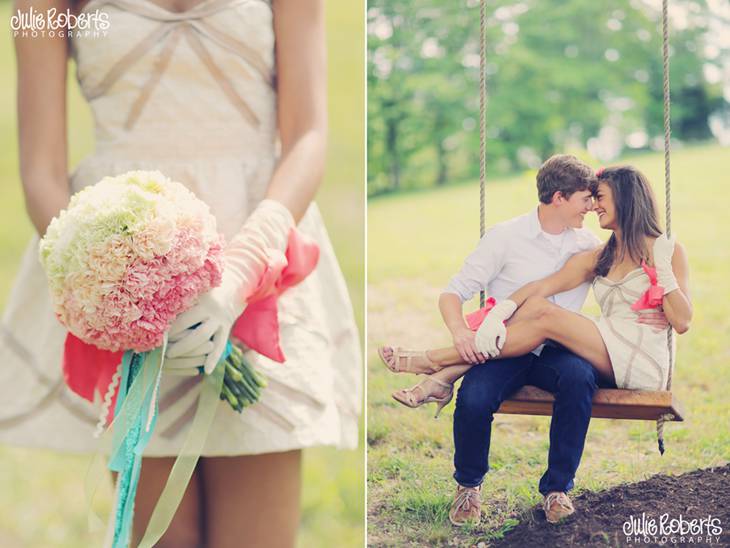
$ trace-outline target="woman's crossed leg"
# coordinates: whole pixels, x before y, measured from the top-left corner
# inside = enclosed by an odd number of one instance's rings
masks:
[[[524,355],[549,339],[557,342],[591,363],[601,376],[614,383],[614,376],[609,355],[599,331],[594,322],[580,314],[564,309],[541,297],[529,297],[507,323],[507,338],[499,357],[504,358]],[[433,395],[439,397],[445,390],[442,383],[452,384],[474,365],[464,363],[456,348],[452,347],[427,350],[427,358],[442,368],[438,372],[433,373],[421,383],[419,394],[424,396]],[[392,349],[386,348],[381,351],[385,360],[392,356]],[[488,366],[488,361],[477,366]],[[440,382],[429,382],[431,378]]]

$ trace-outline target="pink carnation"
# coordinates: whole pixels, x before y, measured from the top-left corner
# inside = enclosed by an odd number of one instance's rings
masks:
[[[166,332],[177,315],[191,307],[199,297],[221,283],[223,238],[215,231],[215,221],[207,206],[181,184],[173,182],[156,172],[131,172],[114,178],[107,178],[73,196],[69,208],[53,220],[41,244],[40,257],[47,273],[58,319],[78,338],[103,350],[146,352],[160,346]]]

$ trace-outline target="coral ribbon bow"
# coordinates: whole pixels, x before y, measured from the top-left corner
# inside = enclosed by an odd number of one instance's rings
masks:
[[[656,270],[654,267],[648,267],[643,260],[641,263],[642,268],[650,280],[650,287],[641,295],[637,301],[632,304],[631,309],[636,311],[655,308],[661,305],[663,301],[664,289],[663,287],[658,285]]]
[[[232,328],[231,335],[253,350],[280,363],[286,360],[281,349],[277,301],[280,295],[289,288],[298,284],[314,270],[319,258],[319,247],[312,239],[293,228],[290,232],[286,255],[276,252],[270,254],[268,263],[255,291],[249,298],[247,307]],[[114,374],[123,357],[124,351],[114,352],[100,349],[68,333],[65,342],[62,366],[66,384],[73,392],[93,403],[95,390],[103,397]]]
[[[496,301],[493,297],[489,297],[485,302],[485,306],[481,308],[476,311],[466,315],[466,321],[469,328],[473,331],[477,331],[479,327],[483,322],[490,310],[496,305]]]
[[[295,229],[291,229],[285,258],[281,253],[270,255],[270,259],[256,289],[248,299],[248,304],[241,316],[236,321],[231,331],[231,335],[239,340],[249,348],[275,361],[281,363],[285,361],[285,357],[281,349],[277,301],[279,296],[289,288],[299,283],[313,271],[319,259],[319,246],[312,240]]]

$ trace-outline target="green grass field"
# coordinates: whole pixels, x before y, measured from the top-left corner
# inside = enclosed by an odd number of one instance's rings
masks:
[[[328,3],[328,30],[330,85],[330,149],[327,174],[318,199],[347,281],[361,332],[363,328],[364,292],[364,71],[363,63],[364,27],[362,13],[345,3]],[[100,545],[101,534],[88,534],[86,528],[86,506],[83,489],[89,458],[44,451],[0,447],[0,546],[5,548],[24,547],[53,547],[74,548]],[[340,451],[324,448],[305,451],[303,503],[303,515],[299,545],[304,546],[362,546],[364,533],[364,450],[362,446],[355,451]],[[32,232],[32,228],[25,214],[18,171],[15,104],[15,63],[10,33],[6,32],[0,46],[0,73],[3,83],[0,87],[0,266],[0,310],[6,301],[21,254]],[[71,168],[92,149],[93,141],[91,118],[70,69],[69,130]],[[7,26],[11,5],[0,1],[0,20]],[[100,503],[109,505],[110,491]]]
[[[438,294],[478,241],[478,185],[473,183],[370,200],[368,213],[368,539],[373,546],[472,545],[502,536],[526,510],[542,500],[536,487],[547,463],[549,418],[498,415],[494,423],[489,473],[483,487],[483,525],[462,531],[450,526],[447,515],[454,491],[451,436],[453,401],[439,420],[433,420],[433,408],[407,409],[389,398],[393,390],[416,383],[414,377],[393,375],[378,361],[376,347],[387,342],[409,348],[428,348],[450,343],[450,337],[441,322],[437,306]],[[663,457],[657,452],[654,422],[594,420],[591,424],[574,494],[639,480],[658,473],[673,474],[730,462],[730,399],[730,308],[727,285],[730,274],[727,174],[730,170],[730,150],[711,145],[674,150],[672,168],[673,232],[686,247],[690,262],[694,317],[690,331],[679,338],[674,390],[686,409],[687,421],[666,426],[667,451]],[[488,184],[487,193],[487,226],[527,211],[537,202],[533,172]],[[663,208],[663,158],[659,153],[623,159],[639,167],[653,182]],[[588,226],[606,239],[592,214]],[[597,308],[591,297],[584,310],[597,315]],[[617,508],[616,528],[626,519]]]

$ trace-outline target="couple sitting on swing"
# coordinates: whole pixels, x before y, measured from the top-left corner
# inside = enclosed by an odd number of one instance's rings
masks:
[[[547,470],[538,484],[547,521],[554,523],[575,512],[567,493],[571,489],[581,457],[591,415],[593,394],[598,387],[663,391],[669,371],[668,328],[683,334],[688,328],[693,313],[688,290],[688,263],[684,248],[661,232],[654,195],[645,176],[629,165],[595,171],[569,154],[549,157],[537,173],[538,206],[529,213],[491,227],[440,296],[439,306],[444,320],[453,337],[453,347],[416,351],[385,346],[378,351],[390,371],[423,374],[423,380],[412,388],[395,392],[392,397],[410,408],[434,401],[440,411],[452,398],[454,381],[463,376],[454,411],[455,478],[458,488],[448,517],[456,526],[479,520],[481,512],[480,488],[488,467],[492,419],[500,404],[527,383],[555,394]],[[597,214],[601,228],[613,232],[605,244],[583,226],[584,216],[592,211]],[[483,289],[490,298],[485,307],[464,319],[461,305]],[[580,314],[590,281],[602,315],[596,320]]]

